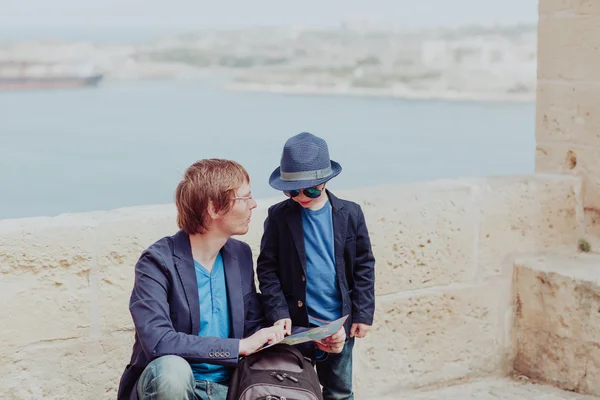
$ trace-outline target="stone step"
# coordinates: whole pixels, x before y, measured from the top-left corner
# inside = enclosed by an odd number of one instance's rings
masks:
[[[515,381],[508,379],[500,379],[488,378],[469,382],[433,390],[420,391],[408,393],[404,393],[380,399],[381,400],[465,400],[471,399],[475,400],[598,400],[598,398],[558,389],[552,386],[536,384],[525,381]]]
[[[513,334],[515,354],[514,363],[515,373],[567,390],[600,396],[600,255],[588,253],[568,255],[539,255],[516,260],[513,276],[513,292],[515,304],[514,329]]]

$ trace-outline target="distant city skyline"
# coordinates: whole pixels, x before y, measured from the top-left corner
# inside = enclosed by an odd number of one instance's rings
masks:
[[[344,22],[371,22],[411,29],[439,27],[452,27],[471,24],[490,25],[498,24],[537,23],[537,0],[387,0],[305,0],[301,2],[289,2],[278,0],[223,0],[219,1],[195,0],[112,0],[94,1],[68,0],[28,0],[20,2],[15,1],[4,4],[0,19],[0,29],[27,28],[35,29],[52,28],[87,28],[120,27],[169,29],[182,28],[230,28],[264,26],[283,26],[290,25],[312,27],[327,27],[338,26]]]

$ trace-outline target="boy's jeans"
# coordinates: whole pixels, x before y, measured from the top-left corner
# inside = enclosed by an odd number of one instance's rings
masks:
[[[138,396],[140,400],[226,400],[228,387],[218,383],[206,381],[195,381],[190,365],[187,361],[180,357],[172,355],[167,355],[154,360],[145,368],[138,382]]]
[[[354,400],[354,395],[352,389],[352,354],[355,338],[351,338],[346,341],[342,352],[338,354],[326,353],[327,357],[321,361],[317,360],[316,367],[320,382],[323,387],[323,396],[324,400]]]

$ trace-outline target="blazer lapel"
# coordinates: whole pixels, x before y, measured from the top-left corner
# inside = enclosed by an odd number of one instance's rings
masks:
[[[197,281],[194,265],[189,236],[182,231],[180,231],[173,236],[174,246],[174,254],[177,259],[175,265],[182,283],[190,311],[191,317],[192,335],[198,335],[200,327],[200,316],[199,301]]]
[[[231,251],[231,247],[228,240],[221,252],[223,259],[227,293],[232,325],[232,336],[235,338],[242,338],[244,331],[244,314],[243,291],[241,279],[240,269],[236,255]]]
[[[297,251],[300,259],[301,264],[305,274],[306,274],[306,253],[304,241],[304,235],[303,230],[301,210],[300,206],[294,203],[289,208],[286,216],[289,228]]]
[[[338,274],[343,271],[344,253],[346,238],[346,234],[349,214],[344,208],[342,203],[332,194],[328,190],[328,194],[332,207],[332,217],[334,236],[334,250],[336,265],[338,268]]]

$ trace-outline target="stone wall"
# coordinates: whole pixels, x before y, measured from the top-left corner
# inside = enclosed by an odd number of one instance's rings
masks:
[[[551,384],[565,390],[600,396],[600,268],[600,255],[596,254],[548,254],[525,257],[515,261],[513,293],[515,297],[515,322],[513,336],[516,352],[514,367],[515,374],[527,377],[534,380]]]
[[[387,394],[403,389],[433,385],[465,377],[507,373],[512,363],[510,332],[513,316],[510,286],[513,260],[518,254],[563,248],[573,249],[583,230],[583,209],[580,199],[581,181],[578,177],[540,175],[469,180],[440,181],[406,186],[379,187],[336,193],[363,205],[377,260],[376,317],[372,332],[357,344],[355,367],[357,398],[373,398],[372,392]],[[0,221],[0,344],[0,386],[6,399],[62,399],[75,397],[85,399],[115,399],[118,380],[131,351],[133,329],[127,306],[135,263],[141,251],[156,239],[175,232],[175,210],[172,205],[139,207],[103,212]],[[276,200],[259,201],[249,234],[244,237],[256,254],[267,206]]]
[[[587,236],[596,247],[600,246],[600,145],[600,0],[539,0],[538,52],[537,124],[536,128],[537,142],[536,171],[546,173],[564,173],[582,177]]]

